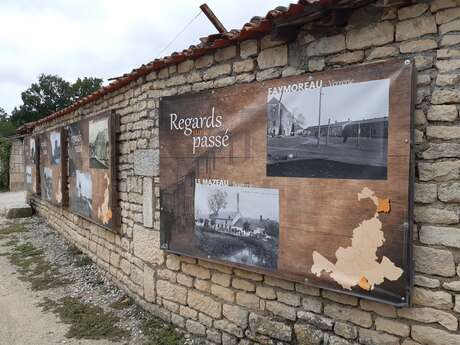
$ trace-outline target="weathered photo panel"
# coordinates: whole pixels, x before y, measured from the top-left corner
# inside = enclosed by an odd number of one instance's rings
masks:
[[[168,251],[243,268],[298,282],[398,305],[407,305],[411,282],[411,258],[412,194],[410,182],[413,177],[412,154],[412,126],[414,67],[411,61],[390,60],[372,64],[228,87],[216,90],[162,98],[160,102],[160,144],[161,247]]]
[[[64,160],[62,156],[63,131],[61,127],[41,134],[39,136],[39,163],[40,179],[40,194],[41,198],[57,206],[62,206],[65,192],[65,179],[63,175],[65,171],[64,166]]]
[[[115,114],[111,112],[106,112],[72,124],[67,127],[68,155],[69,206],[72,211],[110,230],[118,231],[119,223],[116,191],[115,158],[115,136],[117,123]]]
[[[40,195],[40,187],[39,185],[40,179],[38,171],[38,160],[39,154],[38,137],[32,136],[26,136],[24,139],[24,148],[25,180],[25,187],[26,191],[35,195]]]

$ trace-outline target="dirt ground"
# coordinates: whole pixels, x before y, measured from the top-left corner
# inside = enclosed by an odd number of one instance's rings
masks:
[[[126,295],[106,278],[103,271],[94,264],[89,258],[47,225],[44,220],[36,216],[19,220],[7,220],[0,216],[0,345],[46,345],[57,344],[102,345],[190,345],[201,344],[199,340],[172,328],[135,305],[134,301]],[[0,194],[0,209],[2,201],[9,200],[7,196]]]

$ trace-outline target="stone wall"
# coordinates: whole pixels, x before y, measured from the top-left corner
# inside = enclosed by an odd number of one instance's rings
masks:
[[[24,165],[24,156],[23,139],[16,139],[11,142],[11,154],[9,164],[9,191],[17,191],[24,190],[24,174],[25,170]]]
[[[266,37],[260,40],[249,40],[202,57],[160,70],[49,124],[34,130],[38,132],[65,124],[110,108],[115,109],[120,116],[118,171],[122,226],[120,235],[114,234],[69,212],[37,199],[33,201],[36,208],[50,223],[106,269],[107,274],[143,306],[159,317],[204,339],[209,344],[288,344],[441,345],[460,344],[458,325],[460,313],[460,230],[459,221],[460,199],[460,128],[458,115],[460,70],[460,3],[454,0],[438,0],[428,4],[418,4],[398,9],[380,9],[370,6],[356,10],[345,28],[323,29],[320,35],[312,35],[309,26],[304,27],[294,43],[275,42]],[[390,306],[310,287],[188,257],[164,253],[159,248],[158,110],[160,97],[300,74],[373,61],[391,57],[414,58],[418,74],[415,126],[416,161],[414,257],[415,269],[414,307],[398,309]]]

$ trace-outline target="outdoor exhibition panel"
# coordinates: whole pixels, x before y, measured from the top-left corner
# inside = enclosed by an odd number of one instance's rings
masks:
[[[71,211],[108,229],[117,230],[119,225],[116,191],[115,148],[115,139],[117,123],[116,116],[113,112],[105,112],[92,117],[83,119],[78,122],[71,124],[67,127],[68,137],[68,158],[69,204]]]
[[[412,128],[414,67],[410,60],[393,60],[382,62],[256,83],[237,85],[212,91],[162,98],[160,104],[160,175],[162,248],[177,253],[233,265],[291,280],[400,305],[407,305],[411,283],[411,253],[410,244],[412,217]]]
[[[39,185],[40,179],[38,175],[38,161],[39,157],[38,148],[38,138],[34,136],[26,136],[24,139],[24,149],[25,183],[25,189],[29,192],[38,195],[40,191],[40,187]]]
[[[57,206],[62,206],[65,187],[65,182],[63,182],[63,172],[65,172],[65,163],[62,154],[63,132],[62,128],[60,128],[43,133],[38,136],[39,140],[39,160],[40,182],[40,195],[42,199],[48,201]]]

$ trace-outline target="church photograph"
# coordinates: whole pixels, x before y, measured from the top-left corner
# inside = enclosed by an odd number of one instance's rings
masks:
[[[276,269],[277,264],[279,229],[279,192],[275,189],[226,186],[195,183],[195,236],[199,249],[214,259],[226,260],[252,266],[259,266],[269,269]]]

